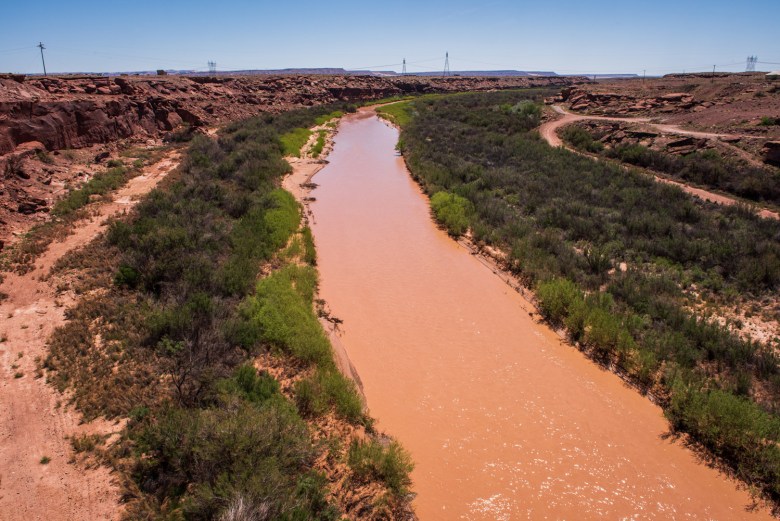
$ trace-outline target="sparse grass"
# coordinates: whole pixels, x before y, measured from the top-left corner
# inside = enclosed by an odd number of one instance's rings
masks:
[[[71,191],[62,199],[55,204],[52,210],[52,215],[60,217],[70,214],[88,204],[92,195],[103,195],[122,186],[129,179],[128,175],[129,171],[122,166],[110,168],[106,172],[97,174],[78,189]]]
[[[51,462],[51,458],[47,456],[44,456],[40,459],[39,463],[43,465],[45,465]]]
[[[780,118],[778,118],[765,116],[761,118],[760,125],[763,126],[775,126],[780,125]]]
[[[97,434],[81,434],[83,435],[72,436],[70,439],[71,445],[76,453],[92,452],[96,447],[104,443],[104,437]]]
[[[336,119],[342,118],[345,112],[339,111],[336,111],[320,116],[315,119],[315,125],[320,126],[331,120]]]

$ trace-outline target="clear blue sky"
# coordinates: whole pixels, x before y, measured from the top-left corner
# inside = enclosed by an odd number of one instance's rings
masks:
[[[753,53],[763,62],[780,62],[780,0],[484,0],[477,2],[458,0],[337,1],[283,0],[167,1],[10,0],[4,4],[0,37],[0,72],[40,73],[41,69],[38,41],[44,42],[48,72],[92,71],[97,72],[166,69],[206,69],[208,60],[216,60],[219,70],[313,67],[400,69],[400,61],[406,57],[409,71],[440,70],[443,65],[445,51],[449,51],[451,70],[498,69],[552,70],[561,73],[622,72],[656,74],[686,70],[704,71],[717,64],[719,70],[744,70],[745,58]],[[758,63],[759,70],[777,70],[780,65]]]

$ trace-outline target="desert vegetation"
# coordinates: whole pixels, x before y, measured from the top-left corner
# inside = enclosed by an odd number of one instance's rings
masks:
[[[286,139],[348,107],[326,107],[258,117],[228,126],[218,139],[198,135],[192,140],[181,169],[139,204],[128,219],[114,221],[105,237],[66,257],[55,268],[78,273],[70,289],[85,296],[68,314],[69,322],[54,334],[44,366],[49,380],[62,390],[70,389],[73,403],[88,417],[129,418],[118,442],[106,447],[92,439],[73,439],[78,452],[95,452],[122,475],[127,519],[338,519],[352,507],[388,516],[408,504],[409,456],[396,444],[357,460],[348,449],[351,436],[372,444],[374,433],[354,384],[337,370],[328,341],[316,317],[313,301],[317,285],[316,256],[309,228],[300,228],[300,208],[290,194],[278,188],[281,177],[291,169],[282,156],[293,146]],[[336,479],[344,489],[365,486],[372,490],[360,500],[346,505],[331,491]],[[329,436],[346,437],[340,446],[324,443]]]
[[[639,144],[622,144],[613,148],[605,148],[596,135],[577,125],[571,125],[563,130],[562,135],[567,142],[577,149],[601,155],[628,164],[646,168],[682,181],[711,188],[740,197],[749,201],[780,205],[780,173],[771,167],[760,167],[741,164],[733,159],[725,158],[715,150],[696,151],[680,156],[652,149]]]
[[[468,228],[474,241],[500,247],[508,253],[507,267],[536,292],[540,312],[553,326],[565,329],[571,341],[599,362],[618,371],[663,405],[673,431],[685,434],[747,482],[761,488],[772,500],[780,501],[780,400],[780,370],[776,347],[743,339],[696,311],[692,303],[701,299],[716,302],[777,296],[780,277],[779,223],[757,217],[747,206],[718,207],[692,199],[677,188],[654,182],[645,175],[547,146],[534,130],[540,119],[540,91],[521,91],[448,96],[411,102],[402,110],[411,117],[402,124],[401,147],[413,175],[430,195],[434,216],[455,236]],[[695,173],[720,164],[715,158],[680,158]],[[598,150],[584,135],[575,135],[572,141]]]

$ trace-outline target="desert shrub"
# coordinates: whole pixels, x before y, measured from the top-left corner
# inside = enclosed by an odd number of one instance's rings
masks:
[[[397,442],[390,442],[386,445],[379,441],[371,439],[365,441],[359,440],[353,440],[350,445],[347,460],[348,465],[352,468],[354,475],[357,479],[375,479],[384,482],[392,492],[399,496],[408,493],[408,488],[411,483],[408,475],[414,467],[409,455]]]
[[[542,315],[553,324],[561,326],[572,310],[581,303],[584,304],[583,295],[574,283],[569,280],[560,278],[543,282],[538,285],[536,291]]]
[[[316,250],[312,233],[311,229],[306,225],[301,232],[303,240],[304,252],[304,261],[310,265],[315,267],[317,258],[316,254]]]
[[[675,428],[694,434],[695,438],[717,454],[730,461],[735,461],[738,474],[748,482],[766,483],[768,491],[776,501],[780,498],[780,420],[775,416],[768,414],[755,404],[746,399],[718,389],[702,390],[675,380],[671,402],[665,413]]]
[[[317,369],[313,375],[298,381],[295,385],[295,400],[300,413],[305,417],[310,416],[319,416],[333,409],[339,416],[352,423],[361,423],[365,422],[362,403],[353,382],[345,378],[341,373],[334,369]]]
[[[562,130],[562,135],[564,140],[569,143],[577,149],[593,153],[598,153],[603,151],[604,147],[602,143],[593,139],[592,135],[584,129],[575,125],[569,125]]]
[[[450,234],[456,236],[461,235],[467,231],[469,224],[468,214],[470,213],[472,205],[468,200],[455,194],[442,191],[436,193],[432,196],[430,201],[431,207],[437,220],[444,225]]]
[[[681,157],[658,151],[636,144],[618,146],[605,152],[605,155],[627,163],[643,167],[686,181],[709,186],[754,201],[764,201],[780,205],[780,175],[773,170],[742,164],[724,158],[714,150],[696,151]]]
[[[147,423],[136,439],[138,450],[146,456],[138,462],[137,472],[140,483],[154,484],[156,489],[146,490],[181,502],[184,515],[190,519],[211,519],[219,515],[227,501],[237,494],[266,499],[268,507],[275,510],[277,516],[295,507],[297,482],[302,470],[311,465],[314,452],[306,427],[293,410],[280,401],[270,401],[261,406],[240,402],[231,407],[202,409],[185,409],[171,408],[161,412],[155,423]]]

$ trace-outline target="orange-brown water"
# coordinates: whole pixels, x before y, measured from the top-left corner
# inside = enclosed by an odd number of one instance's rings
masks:
[[[378,427],[397,437],[412,454],[417,466],[413,474],[417,512],[422,520],[449,519],[499,520],[520,519],[770,519],[766,511],[748,512],[751,497],[734,482],[702,464],[689,451],[663,436],[669,430],[660,409],[608,372],[603,371],[528,315],[529,305],[493,273],[440,230],[430,218],[427,200],[410,178],[402,160],[394,150],[398,133],[365,110],[342,121],[327,167],[315,176],[312,226],[317,246],[322,295],[335,316],[344,320],[342,340],[362,380],[371,414],[378,419]]]

